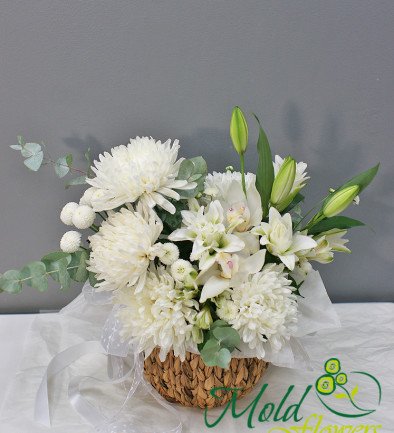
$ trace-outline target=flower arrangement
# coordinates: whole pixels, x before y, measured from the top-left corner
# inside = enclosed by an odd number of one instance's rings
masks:
[[[24,283],[43,291],[47,289],[49,276],[66,289],[72,280],[84,283],[87,279],[96,292],[110,292],[117,319],[121,324],[120,337],[135,345],[147,356],[157,347],[160,351],[160,358],[163,362],[170,350],[183,361],[187,352],[199,353],[207,366],[229,367],[232,356],[246,351],[263,360],[268,352],[277,354],[297,329],[300,286],[311,271],[313,262],[330,263],[336,252],[350,252],[345,237],[348,228],[364,225],[360,221],[340,215],[371,182],[378,170],[378,165],[354,177],[328,194],[318,205],[315,213],[302,214],[301,205],[304,198],[301,192],[309,180],[306,164],[290,157],[273,159],[267,137],[256,116],[259,132],[257,145],[258,159],[256,174],[245,172],[244,155],[248,147],[248,125],[240,107],[234,107],[230,124],[230,136],[240,159],[240,172],[228,166],[223,173],[207,173],[207,164],[201,156],[189,159],[178,158],[179,147],[178,140],[162,142],[146,137],[137,137],[100,155],[93,165],[87,152],[88,172],[68,182],[68,186],[88,183],[88,187],[78,203],[66,203],[60,214],[61,222],[73,228],[60,239],[60,251],[51,253],[19,270],[9,270],[0,277],[0,290],[15,293],[21,291]],[[42,164],[53,164],[59,178],[76,171],[70,154],[55,161],[45,155],[45,147],[36,143],[26,143],[19,137],[19,144],[10,147],[21,152],[26,166],[36,172]],[[92,231],[84,243],[81,230]]]

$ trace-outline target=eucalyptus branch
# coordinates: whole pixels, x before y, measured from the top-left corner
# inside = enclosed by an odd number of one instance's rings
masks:
[[[37,277],[35,275],[31,275],[31,276],[24,278],[16,280],[17,282],[22,283],[26,281],[30,280]],[[50,271],[45,272],[42,276],[43,277],[48,276],[52,274],[59,273],[59,271],[57,268],[56,270]],[[67,271],[80,268],[78,267],[80,266],[71,266],[66,268]]]

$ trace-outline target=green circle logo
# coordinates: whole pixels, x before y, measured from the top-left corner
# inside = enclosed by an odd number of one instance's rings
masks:
[[[336,358],[331,358],[325,362],[325,370],[328,374],[332,374],[333,375],[338,373],[341,369],[340,361]]]
[[[335,390],[336,389],[336,385],[334,379],[331,375],[324,375],[320,377],[319,377],[316,382],[316,387],[317,391],[321,394],[326,395],[332,394]]]

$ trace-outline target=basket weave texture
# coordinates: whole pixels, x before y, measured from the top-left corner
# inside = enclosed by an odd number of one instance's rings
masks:
[[[238,388],[237,398],[242,397],[250,391],[259,380],[267,368],[269,363],[256,358],[232,358],[229,368],[225,369],[218,367],[209,367],[205,365],[202,359],[198,354],[186,353],[185,361],[181,362],[180,357],[175,357],[172,350],[163,363],[159,358],[159,351],[157,347],[146,359],[144,363],[144,376],[151,384],[166,400],[186,406],[205,408],[211,408],[223,405],[232,399],[232,391],[217,391],[216,395],[222,398],[216,399],[210,395],[210,390],[215,387]]]

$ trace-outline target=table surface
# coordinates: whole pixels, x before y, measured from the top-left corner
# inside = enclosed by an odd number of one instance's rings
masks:
[[[341,339],[341,333],[346,336],[346,342],[341,342],[338,347],[342,354],[350,359],[354,355],[361,364],[360,353],[364,355],[364,366],[368,366],[372,360],[380,375],[379,378],[384,385],[386,392],[384,397],[386,401],[383,420],[386,425],[380,432],[392,432],[391,427],[394,423],[391,412],[386,406],[394,403],[394,304],[382,303],[372,303],[368,304],[336,304],[335,307],[342,321],[343,329],[339,331],[335,338],[332,330],[327,341],[328,346]],[[0,408],[4,401],[12,380],[18,369],[22,355],[25,340],[31,324],[37,315],[0,315],[0,342],[1,346],[0,379]],[[323,335],[319,341],[324,344],[325,335]],[[386,420],[393,420],[389,428]],[[49,313],[45,316],[55,316],[55,313]],[[220,427],[214,431],[221,431]],[[369,336],[370,340],[366,341]]]

